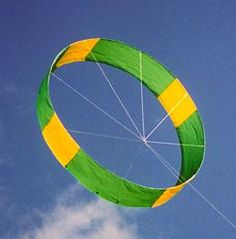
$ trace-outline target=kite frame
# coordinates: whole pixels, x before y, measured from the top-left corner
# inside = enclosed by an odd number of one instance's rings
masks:
[[[94,38],[72,43],[61,51],[54,60],[48,72],[42,82],[39,89],[37,99],[37,115],[44,139],[54,155],[63,167],[68,171],[83,185],[88,189],[103,198],[120,205],[132,207],[156,207],[165,203],[175,196],[183,187],[193,179],[199,170],[203,161],[205,143],[203,125],[197,108],[192,99],[182,84],[173,74],[157,61],[147,54],[122,42],[113,40],[98,38]],[[176,129],[180,144],[182,157],[179,177],[175,186],[167,188],[153,188],[140,185],[125,179],[113,173],[98,163],[82,149],[76,141],[71,136],[58,117],[54,109],[51,101],[49,88],[50,76],[58,68],[71,63],[84,61],[100,62],[120,69],[132,75],[150,90],[159,101],[166,111]],[[142,57],[142,78],[140,75],[140,67],[139,65],[140,53]],[[188,147],[188,145],[194,145],[197,147]]]

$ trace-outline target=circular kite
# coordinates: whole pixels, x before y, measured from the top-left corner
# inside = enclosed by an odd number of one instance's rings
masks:
[[[121,42],[113,40],[98,38],[94,38],[76,42],[63,49],[55,58],[40,86],[37,98],[37,114],[43,137],[51,151],[63,167],[68,171],[84,186],[101,197],[114,203],[125,206],[134,207],[156,207],[165,203],[175,196],[181,189],[195,177],[201,166],[204,156],[204,147],[205,143],[203,125],[199,114],[197,108],[192,99],[182,84],[173,74],[157,61],[149,55]],[[84,61],[97,62],[106,64],[120,69],[128,73],[141,82],[158,100],[168,114],[176,130],[180,144],[182,157],[180,173],[177,182],[174,186],[167,188],[153,188],[140,185],[125,179],[113,173],[98,163],[82,149],[65,128],[56,113],[51,102],[49,88],[50,75],[58,68],[70,63],[81,62]],[[141,80],[139,66],[137,63],[141,53],[142,57],[142,78]],[[188,147],[188,145],[194,145],[197,147]]]

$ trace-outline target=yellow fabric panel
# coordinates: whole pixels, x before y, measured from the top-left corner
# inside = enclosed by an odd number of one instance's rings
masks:
[[[53,116],[51,119],[48,124],[44,128],[42,133],[44,138],[54,155],[57,159],[62,165],[64,167],[66,166],[79,150],[80,148],[79,146],[70,135],[64,127],[59,119],[56,114],[55,112]]]
[[[171,187],[167,189],[166,190],[155,202],[152,206],[152,208],[157,207],[165,203],[175,196],[176,194],[182,190],[184,186],[192,180],[195,176],[194,174],[192,177],[185,182],[179,185],[172,187]]]
[[[188,93],[184,87],[178,79],[176,79],[170,84],[158,98],[158,99],[169,115],[175,127],[177,127],[181,125],[189,116],[197,110],[196,106]]]
[[[56,67],[60,67],[66,64],[72,63],[75,62],[84,61],[87,55],[90,53],[92,49],[100,39],[101,38],[93,38],[95,39],[90,39],[82,41],[74,42],[76,43],[71,44],[64,54],[61,59],[57,62]]]
[[[161,205],[165,203],[175,196],[185,185],[187,183],[182,183],[184,184],[181,184],[177,186],[168,188],[156,201],[153,205],[152,207],[156,207]]]

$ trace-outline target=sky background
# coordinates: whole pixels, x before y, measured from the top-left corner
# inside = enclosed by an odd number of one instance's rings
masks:
[[[89,1],[81,0],[61,1],[30,1],[2,0],[0,4],[0,185],[0,239],[12,239],[50,238],[62,239],[98,239],[117,238],[134,239],[221,238],[236,238],[236,196],[235,189],[236,175],[235,144],[236,130],[235,123],[236,107],[235,65],[236,59],[236,4],[234,0],[194,1],[122,1]],[[81,186],[58,164],[42,139],[36,115],[36,97],[38,88],[53,59],[60,50],[72,42],[93,37],[109,38],[119,40],[141,49],[160,61],[178,77],[188,90],[195,102],[201,114],[205,128],[207,148],[204,163],[193,185],[208,200],[230,220],[232,224],[228,222],[213,209],[188,186],[178,195],[162,207],[153,209],[140,209],[120,207],[99,199]],[[155,157],[138,143],[73,134],[83,148],[99,162],[118,174],[141,184],[157,187],[169,186],[175,184],[175,179]],[[51,96],[56,110],[68,129],[132,138],[133,137],[88,104],[57,80],[51,79]],[[130,128],[133,128],[105,81],[104,77],[94,63],[83,63],[69,66],[58,70],[56,74]],[[107,66],[101,66],[137,124],[141,130],[140,84],[125,73]],[[152,95],[144,89],[145,130],[149,131],[166,115]],[[178,170],[180,162],[179,147],[155,145],[155,149]],[[168,118],[151,139],[173,142],[178,142],[175,131]]]

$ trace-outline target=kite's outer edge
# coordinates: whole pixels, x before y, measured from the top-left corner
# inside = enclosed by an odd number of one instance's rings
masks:
[[[120,205],[132,207],[156,207],[165,203],[175,196],[181,189],[195,177],[201,166],[204,156],[204,147],[188,147],[183,145],[205,145],[203,125],[196,106],[188,93],[180,81],[173,76],[171,72],[150,56],[136,49],[121,42],[107,39],[94,38],[76,42],[63,49],[54,60],[39,89],[37,100],[37,115],[44,139],[54,155],[61,164],[64,167],[89,190],[97,194],[103,198]],[[136,79],[140,80],[139,67],[139,58],[142,53],[142,82],[157,98],[169,115],[177,132],[181,147],[182,156],[181,167],[179,178],[175,186],[167,188],[153,188],[144,186],[131,182],[116,175],[94,161],[77,143],[71,136],[59,119],[52,105],[49,92],[49,87],[50,75],[58,68],[64,65],[76,62],[88,61],[99,62],[113,66],[133,75]]]

